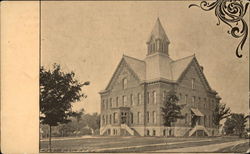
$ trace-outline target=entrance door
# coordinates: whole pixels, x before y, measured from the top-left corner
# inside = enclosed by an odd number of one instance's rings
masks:
[[[127,124],[127,113],[126,112],[122,112],[121,115],[121,124]]]

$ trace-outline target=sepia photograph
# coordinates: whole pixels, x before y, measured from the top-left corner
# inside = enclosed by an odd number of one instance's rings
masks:
[[[211,0],[205,1],[195,0],[177,1],[40,1],[40,27],[39,36],[40,40],[39,91],[39,149],[40,153],[135,153],[249,153],[250,126],[249,101],[249,26],[250,18],[248,4],[249,0]]]

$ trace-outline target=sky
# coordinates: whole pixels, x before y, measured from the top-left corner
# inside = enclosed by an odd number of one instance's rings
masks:
[[[90,81],[90,85],[83,88],[83,91],[88,97],[80,102],[74,103],[74,110],[84,108],[87,113],[100,112],[100,96],[98,92],[105,89],[123,54],[140,59],[144,59],[146,55],[146,43],[158,16],[170,41],[169,52],[171,59],[177,59],[194,54],[198,60],[199,64],[203,66],[205,75],[211,87],[217,91],[222,98],[221,102],[227,104],[233,112],[249,113],[249,37],[241,53],[243,54],[243,58],[237,58],[235,54],[235,50],[240,40],[233,37],[227,33],[229,27],[222,22],[218,27],[218,20],[214,14],[214,10],[206,12],[197,7],[187,8],[191,3],[200,4],[196,1],[173,1],[165,2],[161,1],[157,2],[147,1],[141,2],[137,1],[133,2],[131,1],[123,2],[119,1],[115,2],[101,1],[97,2],[77,1],[72,2],[68,1],[58,1],[50,2],[46,1],[42,2],[41,35],[42,33],[41,51],[41,64],[49,69],[53,63],[59,63],[62,67],[63,71],[74,71],[78,80],[82,82]],[[246,23],[249,23],[249,9],[245,16]]]

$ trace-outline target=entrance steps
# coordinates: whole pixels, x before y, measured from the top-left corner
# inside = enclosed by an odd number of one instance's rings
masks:
[[[207,136],[211,136],[211,135],[205,127],[201,125],[197,125],[189,131],[189,136],[193,136],[195,134],[193,133],[198,133],[200,131],[204,131],[202,132],[206,133]]]
[[[126,124],[122,124],[117,128],[117,126],[114,128],[113,129],[120,129],[120,131],[119,135],[126,136],[134,136],[135,134],[135,130],[134,130],[131,128]],[[111,133],[112,130],[112,127],[111,125],[107,125],[105,126],[100,128],[100,135],[113,135]]]

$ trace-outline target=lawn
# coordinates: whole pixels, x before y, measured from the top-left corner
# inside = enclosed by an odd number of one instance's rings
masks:
[[[190,147],[206,145],[213,144],[222,143],[232,141],[237,141],[239,138],[217,137],[206,137],[198,138],[192,137],[194,138],[188,137],[174,137],[170,138],[158,137],[100,137],[96,138],[83,138],[60,140],[52,140],[52,151],[55,152],[146,152],[160,150],[172,149],[186,147]],[[48,141],[40,141],[40,152],[48,152]]]

